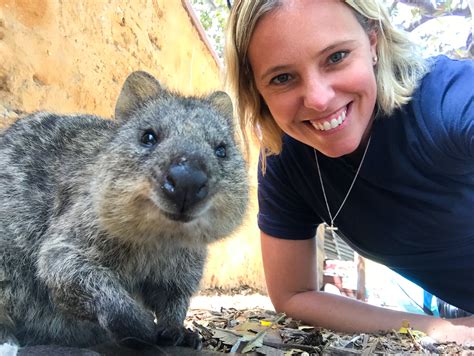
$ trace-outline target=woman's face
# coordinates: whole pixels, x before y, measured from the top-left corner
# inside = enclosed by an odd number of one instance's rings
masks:
[[[283,131],[294,138],[313,147],[329,157],[337,157],[354,152],[362,141],[367,139],[376,100],[376,85],[373,59],[376,55],[376,33],[368,35],[359,23],[351,9],[340,0],[285,0],[283,6],[259,19],[251,38],[248,55],[257,88],[263,98],[276,122]]]

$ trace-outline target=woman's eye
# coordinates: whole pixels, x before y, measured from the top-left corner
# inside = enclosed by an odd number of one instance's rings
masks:
[[[346,51],[338,51],[340,52],[336,52],[329,57],[329,60],[330,64],[334,64],[339,62],[343,59],[348,55],[348,52]]]
[[[291,78],[290,74],[284,73],[285,74],[280,74],[272,78],[270,82],[272,83],[270,84],[284,84],[290,80]]]
[[[155,132],[151,130],[146,130],[142,136],[141,139],[141,144],[147,147],[151,147],[155,145],[159,141]]]

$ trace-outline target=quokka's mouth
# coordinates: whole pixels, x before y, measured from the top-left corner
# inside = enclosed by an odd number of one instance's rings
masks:
[[[164,211],[163,210],[163,214],[169,219],[177,222],[181,222],[185,223],[190,222],[195,219],[195,218],[196,217],[181,213],[172,213]]]

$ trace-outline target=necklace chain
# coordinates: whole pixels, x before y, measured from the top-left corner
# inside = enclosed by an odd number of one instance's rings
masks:
[[[333,233],[338,228],[334,226],[334,221],[342,209],[353,187],[358,176],[366,155],[371,140],[371,136],[370,136],[362,157],[354,177],[350,186],[342,202],[334,216],[332,216],[329,205],[320,169],[317,152],[314,148],[314,153],[320,182],[326,206],[330,219],[331,225],[326,227]]]

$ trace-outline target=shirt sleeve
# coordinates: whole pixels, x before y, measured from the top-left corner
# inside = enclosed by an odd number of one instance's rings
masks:
[[[292,173],[291,159],[290,161],[283,151],[282,154],[267,157],[267,164],[264,176],[261,171],[261,164],[259,161],[258,190],[258,200],[259,204],[258,223],[260,230],[271,236],[284,239],[299,240],[314,238],[318,224],[322,222],[302,197],[304,191],[304,187],[298,186],[298,182],[291,178]]]

